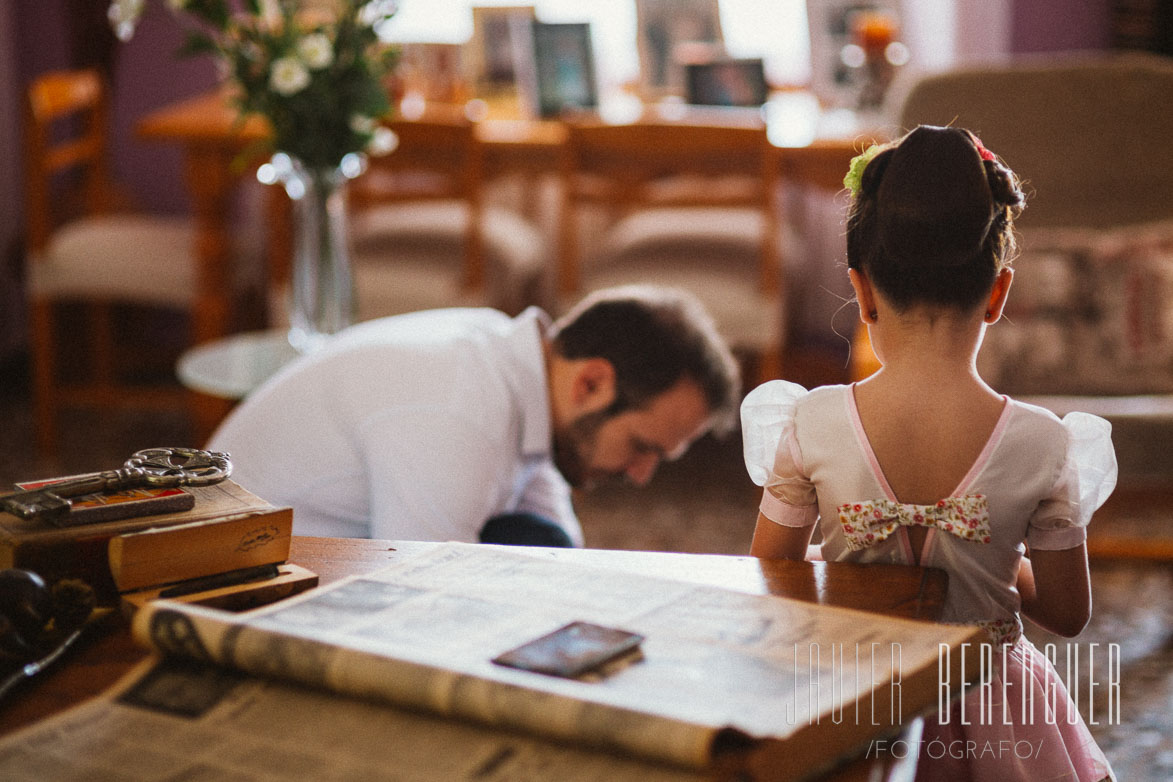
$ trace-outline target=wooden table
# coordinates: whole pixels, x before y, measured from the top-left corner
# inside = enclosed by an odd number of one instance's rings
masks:
[[[841,606],[912,619],[935,620],[941,615],[948,576],[941,570],[895,565],[777,561],[735,556],[580,549],[534,549],[527,550],[538,556],[662,577],[676,578],[758,594],[771,594],[827,605]],[[126,619],[114,612],[92,627],[54,667],[18,687],[0,707],[0,736],[56,713],[106,690],[149,654],[132,640]],[[372,572],[437,544],[378,540],[294,537],[290,561],[315,571],[324,585],[348,576]],[[886,779],[889,771],[877,761],[860,761],[827,779],[843,782]]]

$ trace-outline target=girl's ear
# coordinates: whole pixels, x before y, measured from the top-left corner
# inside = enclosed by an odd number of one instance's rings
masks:
[[[1011,285],[1013,277],[1013,268],[1006,267],[997,276],[988,301],[984,319],[985,323],[992,324],[998,321],[1002,315]]]
[[[876,321],[878,316],[875,297],[870,281],[864,272],[854,269],[849,269],[849,278],[855,293],[859,307],[861,323],[869,325]]]

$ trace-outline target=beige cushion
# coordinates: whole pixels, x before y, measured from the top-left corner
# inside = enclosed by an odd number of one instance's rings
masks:
[[[694,293],[708,309],[723,336],[734,346],[756,350],[779,347],[784,335],[785,314],[781,296],[764,296],[759,286],[762,215],[757,210],[738,208],[679,207],[642,210],[622,219],[598,242],[599,250],[586,256],[582,267],[582,292],[631,283],[656,283],[679,287]],[[573,296],[560,303],[563,309],[573,304],[580,296]]]
[[[582,294],[571,295],[559,303],[563,311],[588,292],[615,285],[646,283],[677,286],[698,296],[714,319],[721,334],[731,345],[756,351],[781,346],[785,333],[785,308],[780,297],[767,297],[760,289],[762,212],[746,208],[712,208],[708,206],[673,206],[633,212],[608,229],[596,234],[597,216],[585,209],[581,242],[583,246]]]
[[[28,282],[30,293],[33,297],[101,299],[184,307],[193,302],[196,285],[194,253],[195,232],[186,218],[138,215],[110,215],[80,219],[57,231],[42,256],[30,260]]]
[[[722,274],[707,266],[698,266],[683,262],[678,254],[663,261],[673,260],[673,265],[640,261],[612,267],[590,277],[586,290],[636,283],[652,283],[668,285],[688,290],[699,298],[715,321],[721,334],[732,346],[757,350],[781,345],[784,332],[784,311],[779,299],[762,295],[755,277],[743,274]]]
[[[458,201],[408,203],[378,207],[356,216],[352,226],[352,246],[361,315],[363,301],[380,302],[386,311],[372,310],[372,317],[426,308],[472,304],[495,307],[513,313],[536,301],[546,265],[546,243],[536,228],[514,211],[492,206],[485,207],[480,215],[485,273],[485,290],[477,295],[459,291],[464,249],[464,234],[467,223],[467,207]]]
[[[639,251],[654,245],[671,244],[688,247],[699,243],[708,246],[724,245],[745,256],[742,261],[754,269],[758,261],[763,220],[760,210],[748,208],[673,207],[642,210],[623,219],[607,232],[602,251],[604,255]]]

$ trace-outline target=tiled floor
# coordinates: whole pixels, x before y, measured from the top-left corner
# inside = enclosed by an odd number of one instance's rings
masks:
[[[1106,724],[1105,687],[1096,690],[1094,733],[1123,781],[1173,780],[1173,562],[1098,560],[1092,564],[1095,613],[1090,626],[1074,641],[1085,661],[1075,668],[1082,683],[1091,675],[1101,682],[1107,680],[1104,665],[1108,643],[1120,643],[1119,724]],[[646,489],[614,488],[580,498],[579,507],[588,545],[593,547],[745,554],[753,527],[757,492],[745,475],[736,434],[724,442],[703,439],[679,462],[665,466]],[[29,407],[19,366],[0,373],[0,486],[19,479],[37,478],[116,466],[138,448],[165,445],[190,445],[191,430],[183,415],[103,414],[74,413],[67,417],[58,460],[35,459],[30,455],[31,429]],[[1148,502],[1127,504],[1127,511],[1114,511],[1112,500],[1093,522],[1093,530],[1127,529],[1130,535],[1173,536],[1167,508],[1173,508],[1173,481],[1151,471],[1152,461],[1122,456],[1122,492],[1131,484],[1144,485]],[[1061,676],[1068,642],[1030,628],[1028,633],[1038,646],[1054,641],[1060,653]],[[1089,673],[1085,654],[1099,649],[1094,671]],[[1085,696],[1081,697],[1083,712],[1089,714]]]

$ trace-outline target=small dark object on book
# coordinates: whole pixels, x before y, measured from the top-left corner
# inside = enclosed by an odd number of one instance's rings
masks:
[[[266,564],[258,566],[239,569],[203,577],[195,578],[179,582],[160,591],[158,597],[163,598],[172,598],[209,590],[238,585],[274,578],[279,575],[279,567],[275,564]]]
[[[601,669],[618,660],[637,653],[645,636],[619,629],[577,621],[566,625],[559,629],[502,654],[492,660],[495,664],[565,678],[576,678]]]

